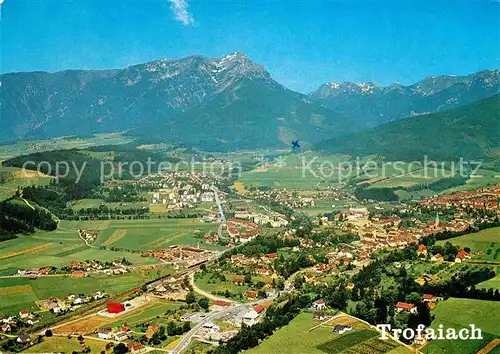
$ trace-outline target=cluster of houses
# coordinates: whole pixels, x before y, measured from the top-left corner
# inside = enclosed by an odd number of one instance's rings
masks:
[[[222,342],[226,342],[237,334],[238,332],[237,330],[227,331],[222,331],[220,327],[212,322],[208,321],[203,324],[198,332],[197,332],[195,337],[207,341],[217,343]]]
[[[468,208],[480,210],[489,210],[496,211],[498,216],[500,213],[500,185],[496,185],[494,186],[482,188],[475,191],[466,192],[466,191],[445,195],[437,196],[420,201],[420,204],[434,209],[449,208],[453,207],[458,211],[463,211]]]
[[[247,209],[249,208],[241,208],[235,212],[235,218],[240,219],[249,220],[249,221],[259,225],[269,225],[274,228],[284,227],[288,224],[288,220],[282,215],[278,213],[273,213],[270,215],[252,212]]]
[[[39,322],[38,316],[26,309],[21,309],[17,315],[5,317],[2,320],[0,328],[3,333],[9,333],[23,327],[28,327],[33,325]]]
[[[500,209],[498,201],[500,194],[500,187],[496,186],[473,192],[463,192],[422,200],[419,204],[407,207],[401,210],[402,214],[408,212],[412,213],[420,211],[420,208],[432,206],[436,209],[447,208],[462,208],[462,211],[456,210],[453,220],[444,222],[439,220],[439,211],[437,211],[435,220],[424,222],[416,218],[410,218],[411,226],[401,227],[401,218],[396,215],[384,218],[380,215],[375,215],[370,219],[367,208],[351,208],[345,212],[336,214],[334,220],[339,221],[341,230],[359,235],[362,245],[361,254],[365,254],[365,258],[369,258],[369,255],[381,249],[401,247],[411,244],[417,244],[421,238],[441,232],[448,231],[457,232],[466,230],[477,223],[490,222],[494,221],[494,216],[483,216],[479,218],[468,216],[464,211],[466,207],[484,210],[485,208],[497,211],[496,215],[500,215]],[[471,256],[462,252],[457,255],[456,262],[458,263]],[[437,262],[440,255],[435,255]]]
[[[248,242],[256,237],[260,234],[260,229],[255,223],[247,221],[236,219],[232,219],[227,222],[227,230],[231,238],[242,243]]]
[[[39,307],[45,310],[48,310],[56,315],[65,313],[76,309],[87,303],[94,301],[100,300],[106,297],[106,293],[100,291],[96,291],[95,293],[89,295],[79,294],[70,294],[64,298],[60,298],[50,297],[46,300],[40,301],[39,303]]]
[[[250,191],[250,195],[255,198],[265,200],[276,202],[281,205],[287,207],[295,209],[313,207],[316,205],[315,198],[302,196],[296,191],[291,189],[283,188],[285,189],[280,189],[258,190]]]
[[[197,247],[188,246],[184,245],[173,245],[166,249],[161,249],[148,251],[141,254],[142,257],[154,257],[161,260],[165,262],[176,263],[195,264],[204,261],[208,259],[214,255],[214,251],[201,248],[197,244]]]
[[[427,258],[432,262],[441,262],[444,260],[443,256],[439,253],[433,254],[435,255],[430,255],[427,246],[423,245],[419,245],[418,250],[417,248],[416,254],[421,257]],[[456,255],[454,261],[456,263],[461,263],[472,258],[471,254],[469,253],[463,249],[459,249],[459,250]]]
[[[187,295],[190,290],[186,283],[184,278],[176,278],[171,276],[148,285],[148,290],[152,291],[153,294],[158,297],[174,300],[185,300]]]
[[[110,276],[113,275],[118,275],[128,273],[131,263],[125,260],[125,265],[123,259],[119,260],[116,260],[112,262],[102,262],[98,260],[91,260],[83,262],[78,261],[74,259],[68,266],[68,268],[71,272],[72,277],[82,277],[86,276],[88,272],[100,272]]]
[[[130,332],[125,323],[121,328],[116,331],[109,327],[99,328],[96,333],[98,338],[104,340],[112,340],[120,342],[127,340],[130,336]],[[141,343],[136,341],[126,343],[126,346],[129,352],[134,354],[138,354],[142,353],[147,352],[148,348]],[[146,337],[150,338],[155,333],[153,326],[148,327],[148,332],[146,332]],[[158,331],[160,326],[155,326],[158,327]]]
[[[51,266],[43,266],[45,267],[32,268],[28,270],[29,269],[19,269],[17,270],[17,274],[23,276],[27,276],[32,279],[36,279],[39,276],[44,276],[49,274],[54,271],[55,267]]]
[[[404,312],[415,314],[418,312],[417,306],[413,304],[409,303],[401,302],[397,302],[395,305],[395,311],[399,313]],[[428,307],[432,309],[438,301],[442,301],[444,299],[441,297],[435,296],[431,294],[423,294],[422,299],[422,301],[426,303]]]
[[[219,220],[219,214],[215,211],[208,211],[206,215],[202,215],[204,216],[199,220],[202,222],[215,222]]]
[[[122,326],[119,330],[115,331],[111,328],[110,327],[100,328],[97,330],[97,334],[98,338],[106,340],[113,340],[118,341],[120,342],[128,339],[129,337],[129,331],[126,325],[122,325]]]
[[[207,244],[217,244],[219,240],[219,237],[217,233],[215,232],[208,232],[203,235],[203,238]],[[232,247],[232,246],[233,245],[229,246]]]
[[[159,204],[168,205],[168,210],[180,210],[184,208],[193,208],[197,203],[208,202],[215,202],[214,188],[215,184],[213,177],[208,174],[193,172],[181,172],[172,172],[157,174],[146,176],[136,181],[142,188],[147,187],[156,191],[152,193],[151,204]]]
[[[81,229],[79,229],[78,232],[79,237],[86,241],[87,243],[91,243],[95,241],[97,238],[99,234],[99,231],[95,230],[90,230],[83,228]]]
[[[248,257],[240,253],[235,255],[231,255],[231,257],[227,258],[227,262],[238,268],[243,268],[245,269],[252,268],[255,273],[261,275],[269,275],[273,274],[272,267],[273,262],[278,258],[278,253],[270,253],[265,255]]]
[[[21,276],[26,276],[32,279],[36,279],[37,277],[44,276],[55,273],[59,274],[70,273],[72,277],[86,277],[90,272],[97,273],[103,273],[109,275],[117,275],[129,272],[130,262],[123,259],[122,259],[111,262],[102,262],[98,260],[91,260],[83,262],[73,260],[69,265],[59,268],[52,266],[47,266],[29,269],[18,269],[17,274]]]

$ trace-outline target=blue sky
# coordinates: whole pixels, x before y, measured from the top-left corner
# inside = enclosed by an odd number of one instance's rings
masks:
[[[397,81],[403,84],[410,84],[430,75],[451,74],[465,74],[485,69],[500,68],[500,1],[459,2],[455,1],[323,1],[307,0],[269,1],[151,0],[63,1],[41,0],[36,1],[4,0],[1,10],[2,72],[43,70],[54,71],[71,68],[94,69],[117,68],[165,57],[174,59],[193,54],[217,57],[236,51],[244,52],[253,60],[264,65],[276,80],[288,87],[303,92],[310,92],[323,83],[333,81],[375,82],[386,84]]]

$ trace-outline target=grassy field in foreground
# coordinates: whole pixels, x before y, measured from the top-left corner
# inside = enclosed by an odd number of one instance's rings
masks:
[[[65,353],[80,352],[82,348],[79,342],[76,337],[69,339],[66,337],[57,337],[44,337],[43,342],[35,345],[22,352],[27,353],[51,353],[55,351]],[[106,341],[102,341],[89,339],[85,339],[85,344],[90,347],[91,353],[99,353],[104,350],[107,343]]]
[[[380,353],[410,353],[407,349],[394,342],[381,340],[378,333],[368,328],[368,326],[350,317],[342,317],[334,319],[327,323],[315,328],[313,328],[321,323],[313,319],[313,315],[309,313],[301,313],[286,326],[279,329],[269,338],[263,341],[259,346],[248,351],[249,354],[255,354],[282,353],[285,347],[288,354],[298,354],[307,353],[314,354],[357,353],[371,353],[375,354]],[[342,335],[335,334],[331,328],[336,324],[348,324],[353,326],[353,330]]]
[[[474,255],[473,259],[479,259],[487,261],[495,261],[500,262],[500,251],[496,251],[500,249],[500,227],[486,229],[476,233],[472,233],[446,240],[438,241],[437,245],[443,245],[447,242],[450,242],[455,245],[462,247],[469,247]]]
[[[473,353],[483,347],[495,338],[500,338],[500,328],[497,323],[500,323],[500,303],[491,301],[466,299],[451,298],[445,301],[440,302],[432,313],[435,317],[431,327],[437,328],[442,324],[444,328],[456,328],[454,329],[468,328],[472,324],[481,329],[483,338],[482,340],[439,340],[431,341],[423,351],[430,353],[442,354],[449,353]]]
[[[42,300],[51,297],[62,297],[72,293],[80,293],[89,294],[99,290],[104,291],[112,296],[117,295],[129,290],[140,286],[146,281],[171,272],[171,268],[165,267],[158,272],[157,270],[150,270],[141,274],[135,271],[122,275],[111,276],[101,275],[97,275],[81,278],[73,278],[69,276],[57,277],[40,277],[35,280],[30,280],[27,278],[6,278],[0,279],[0,295],[2,299],[0,303],[0,314],[14,314],[24,307],[33,311],[39,310],[35,303],[36,300]]]

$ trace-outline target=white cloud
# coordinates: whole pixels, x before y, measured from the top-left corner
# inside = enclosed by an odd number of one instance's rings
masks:
[[[170,2],[171,6],[170,5],[171,9],[172,10],[176,20],[177,20],[186,26],[190,25],[194,23],[194,19],[192,15],[188,12],[188,4],[186,0],[167,0]]]

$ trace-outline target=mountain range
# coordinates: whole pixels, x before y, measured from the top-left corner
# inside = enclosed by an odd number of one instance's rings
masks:
[[[305,95],[289,90],[275,81],[262,65],[256,64],[240,52],[214,59],[197,56],[192,56],[178,60],[163,59],[118,70],[90,71],[72,70],[54,73],[39,72],[3,74],[1,92],[2,126],[7,127],[0,132],[0,140],[9,140],[21,138],[33,138],[112,131],[130,130],[133,135],[151,142],[164,141],[194,144],[204,148],[227,148],[264,147],[281,145],[299,137],[307,141],[318,141],[336,134],[349,131],[343,117],[315,102]]]
[[[395,83],[384,87],[372,82],[364,83],[355,83],[349,82],[337,83],[333,82],[324,84],[314,92],[310,94],[311,98],[340,113],[347,115],[358,128],[367,128],[402,118],[452,109],[493,95],[500,92],[500,70],[487,70],[465,76],[454,76],[446,75],[434,77],[428,77],[410,86],[405,86]]]
[[[288,89],[273,79],[263,66],[255,63],[242,53],[234,53],[220,58],[208,58],[196,55],[177,60],[162,59],[121,69],[103,70],[68,70],[54,73],[42,72],[9,73],[0,75],[1,141],[42,138],[66,135],[84,135],[101,132],[124,131],[144,142],[167,142],[191,145],[210,150],[222,150],[284,146],[295,139],[314,144],[404,117],[454,108],[498,93],[500,85],[499,71],[485,71],[463,77],[443,76],[426,79],[412,86],[392,85],[386,88],[372,83],[360,84],[348,83],[323,85],[314,93],[306,95]]]

